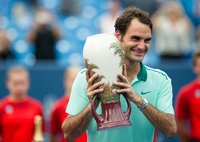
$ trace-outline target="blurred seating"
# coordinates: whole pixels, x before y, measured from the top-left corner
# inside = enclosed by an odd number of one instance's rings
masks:
[[[74,54],[79,56],[78,57],[82,56],[82,52],[85,41],[86,38],[90,35],[99,33],[99,18],[103,13],[108,12],[109,8],[109,4],[110,0],[109,1],[105,0],[99,0],[95,1],[93,0],[89,0],[79,1],[79,5],[81,6],[80,13],[76,14],[71,14],[64,15],[59,11],[61,0],[52,0],[49,2],[48,0],[38,1],[38,6],[34,7],[24,0],[17,1],[15,0],[8,0],[4,5],[9,8],[7,12],[1,13],[3,9],[0,9],[0,29],[6,29],[8,33],[8,36],[12,43],[13,47],[13,51],[15,52],[17,59],[21,63],[31,62],[27,64],[34,64],[35,60],[34,54],[35,52],[32,44],[26,41],[27,39],[27,34],[30,29],[33,22],[34,16],[35,11],[37,7],[41,7],[46,9],[52,12],[56,15],[54,20],[59,28],[61,33],[61,38],[57,42],[55,47],[56,61],[60,64],[65,65],[70,64],[71,60],[67,62],[68,58],[74,57]],[[160,59],[154,47],[155,42],[152,50],[145,59],[144,62],[152,65],[157,64]],[[18,48],[19,45],[23,47]],[[123,0],[120,1],[123,2]],[[24,60],[27,59],[27,61]]]
[[[33,47],[25,40],[23,39],[19,39],[15,41],[14,40],[12,47],[12,51],[15,55],[17,61],[22,64],[25,65],[31,66],[32,65],[35,63],[35,59]]]

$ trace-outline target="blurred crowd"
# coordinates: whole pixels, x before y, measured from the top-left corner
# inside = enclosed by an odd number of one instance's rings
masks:
[[[94,1],[88,0],[84,1],[74,0],[22,0],[3,0],[0,4],[0,62],[3,63],[15,62],[27,65],[33,65],[38,61],[55,61],[64,65],[73,64],[82,64],[82,51],[85,39],[90,35],[105,32],[114,33],[114,23],[116,18],[125,7],[132,5],[138,7],[148,12],[152,19],[154,26],[152,46],[151,45],[152,51],[149,55],[151,59],[143,60],[148,64],[155,64],[164,60],[169,60],[190,59],[193,53],[199,50],[200,46],[200,30],[199,26],[200,12],[200,4],[199,0],[192,0],[188,1],[184,0],[112,0]],[[156,58],[156,62],[152,59]]]

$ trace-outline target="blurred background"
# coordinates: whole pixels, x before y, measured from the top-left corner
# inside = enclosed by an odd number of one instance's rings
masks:
[[[172,79],[174,100],[180,87],[195,78],[192,68],[192,64],[191,59],[193,54],[200,49],[200,0],[111,0],[25,0],[0,0],[0,98],[4,97],[8,92],[5,85],[5,74],[7,69],[14,65],[19,64],[27,67],[30,72],[31,82],[31,86],[28,94],[38,99],[44,104],[45,118],[48,122],[50,110],[52,103],[64,93],[63,80],[64,70],[70,65],[80,65],[84,67],[82,52],[85,40],[89,35],[101,33],[105,32],[114,33],[114,23],[117,17],[123,9],[130,5],[134,5],[148,12],[152,19],[154,25],[153,38],[150,50],[143,61],[147,65],[164,70]],[[177,136],[170,140],[165,138],[162,134],[158,134],[158,142],[178,142]]]

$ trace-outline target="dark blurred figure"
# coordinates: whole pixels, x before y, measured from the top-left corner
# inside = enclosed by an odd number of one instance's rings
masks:
[[[81,9],[80,2],[79,0],[61,0],[60,7],[60,13],[64,15],[77,15],[81,13]]]
[[[11,51],[10,46],[11,48],[10,43],[10,41],[7,35],[6,31],[2,30],[0,30],[0,61],[4,61],[6,60],[13,59],[14,57],[14,55]]]
[[[131,5],[135,6],[149,13],[150,16],[152,16],[155,11],[158,10],[159,6],[160,8],[161,2],[160,0],[120,0],[124,8],[125,8]]]
[[[28,5],[35,7],[37,7],[40,0],[16,0],[13,2],[22,2]]]
[[[68,104],[72,87],[73,82],[77,75],[82,69],[82,67],[76,66],[70,66],[70,68],[69,66],[65,72],[64,77],[64,78],[63,82],[65,90],[65,95],[64,95],[54,103],[53,107],[51,111],[51,115],[50,136],[50,142],[66,142],[66,140],[64,138],[63,133],[61,127],[62,123],[64,120],[68,115],[65,111]],[[75,142],[87,142],[87,138],[86,131],[84,134],[77,139],[76,140]]]
[[[54,15],[49,11],[45,9],[40,9],[42,8],[36,10],[36,12],[33,27],[30,32],[28,36],[28,40],[34,45],[35,49],[35,54],[36,60],[44,60],[55,59],[55,45],[57,41],[60,37],[60,32],[56,26],[54,22]]]
[[[22,0],[25,2],[29,4],[34,7],[37,7],[40,0]]]

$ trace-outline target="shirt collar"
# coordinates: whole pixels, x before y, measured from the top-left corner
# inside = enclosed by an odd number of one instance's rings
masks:
[[[137,76],[138,80],[146,81],[147,79],[147,72],[146,68],[142,62],[140,64],[140,70]]]

